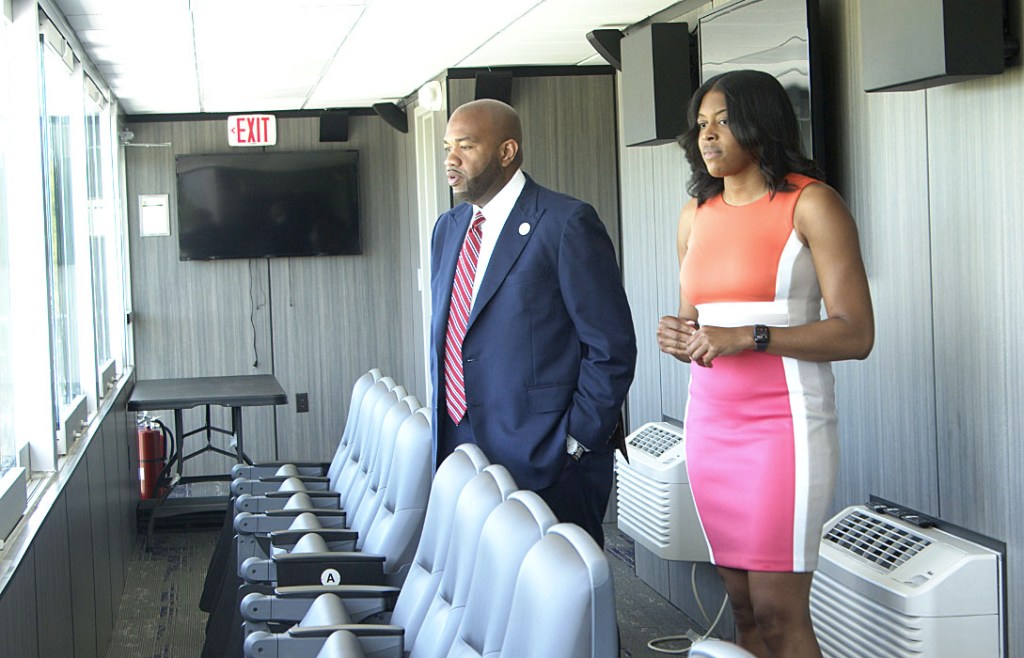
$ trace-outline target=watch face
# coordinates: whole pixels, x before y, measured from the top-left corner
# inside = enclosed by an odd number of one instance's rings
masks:
[[[758,350],[762,350],[766,348],[769,342],[770,336],[768,327],[764,325],[755,325],[754,330],[754,340]]]

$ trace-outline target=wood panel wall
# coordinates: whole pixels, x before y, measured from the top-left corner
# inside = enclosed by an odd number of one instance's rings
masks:
[[[1022,168],[1016,157],[1024,143],[1019,117],[1024,109],[1024,73],[1018,65],[997,76],[917,92],[869,94],[862,91],[860,64],[860,2],[823,2],[823,18],[839,48],[832,56],[836,95],[834,130],[846,152],[839,152],[838,182],[860,223],[875,303],[879,338],[874,354],[850,380],[844,402],[859,411],[846,424],[841,502],[876,493],[1007,543],[1009,657],[1024,652],[1024,628],[1018,622],[1024,609],[1024,574],[1015,569],[1024,545],[1024,492],[1019,475],[1024,466],[1020,435],[1024,420],[1020,369],[1024,359],[1017,336],[1024,314],[1017,297],[1024,286],[1024,203],[1018,189]],[[977,125],[993,126],[993,150],[979,147]],[[1011,14],[1011,34],[1020,35],[1024,29],[1019,10]]]
[[[134,420],[124,411],[135,380],[130,376],[114,391],[114,399],[104,404],[94,425],[72,449],[64,466],[26,518],[8,550],[14,573],[0,572],[0,633],[4,654],[21,658],[49,658],[53,656],[73,656],[77,658],[101,658],[106,655],[125,582],[129,557],[137,539],[135,509],[138,498],[138,470]]]
[[[1017,623],[1024,609],[1024,575],[1014,568],[1024,545],[1024,489],[1019,474],[1024,468],[1021,348],[1017,335],[1024,318],[1018,292],[1024,288],[1024,199],[1019,192],[1021,166],[1017,155],[1024,145],[1024,71],[1017,65],[998,76],[916,92],[868,94],[861,89],[860,0],[820,0],[824,75],[815,90],[825,94],[830,180],[844,196],[857,221],[875,307],[877,336],[874,351],[866,361],[835,364],[842,454],[834,511],[878,495],[1008,543],[1009,654],[1018,655],[1024,646],[1024,627]],[[660,314],[675,312],[677,264],[674,249],[675,218],[686,196],[683,186],[689,170],[678,148],[621,148],[624,263],[640,346],[639,372],[629,399],[631,428],[651,419],[682,418],[686,378],[685,367],[657,354],[653,333]],[[687,563],[665,563],[638,548],[637,571],[696,620]],[[707,607],[717,604],[714,578],[698,584]],[[1024,34],[1020,11],[1011,12],[1011,35]]]
[[[376,366],[423,400],[422,383],[425,379],[422,352],[413,334],[421,310],[417,286],[415,178],[407,169],[407,163],[414,163],[414,139],[400,133],[376,117],[352,119],[349,142],[341,146],[359,149],[363,254],[359,256],[270,259],[270,302],[273,312],[273,371],[291,397],[296,392],[309,392],[310,413],[296,414],[293,406],[277,410],[278,454],[281,459],[312,460],[329,458],[340,437],[348,407],[348,397],[356,377]],[[300,120],[279,141],[278,148],[288,150],[313,150],[319,147],[317,120]]]
[[[616,249],[620,248],[620,208],[618,188],[617,131],[614,77],[609,68],[601,67],[592,75],[547,75],[515,76],[512,81],[511,104],[519,113],[524,131],[522,148],[524,159],[523,169],[539,184],[585,201],[592,204],[608,230]],[[475,80],[465,78],[448,78],[448,95],[450,111],[475,97]]]

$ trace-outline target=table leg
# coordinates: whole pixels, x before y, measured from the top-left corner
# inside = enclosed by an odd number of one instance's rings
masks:
[[[182,474],[184,457],[183,415],[183,411],[179,408],[174,410],[175,436],[175,442],[177,446],[175,457],[177,474],[180,478]]]
[[[245,454],[243,445],[242,420],[242,408],[235,405],[232,409],[232,431],[235,438],[237,459],[239,464],[253,464],[252,460]]]

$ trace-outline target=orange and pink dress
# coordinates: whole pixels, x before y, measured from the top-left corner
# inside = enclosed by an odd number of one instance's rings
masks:
[[[834,490],[839,450],[831,365],[747,350],[736,355],[715,358],[710,369],[692,363],[684,429],[688,476],[714,565],[754,571],[803,572],[816,568],[821,531]],[[762,324],[774,327],[802,325],[821,319],[821,293],[810,252],[794,231],[793,216],[799,194],[815,179],[793,174],[786,177],[793,188],[742,206],[728,206],[720,194],[697,208],[680,274],[683,296],[697,308],[700,325],[729,327]]]

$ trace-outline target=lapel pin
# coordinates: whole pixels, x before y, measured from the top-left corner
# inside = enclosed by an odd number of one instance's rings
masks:
[[[527,235],[531,231],[531,227],[529,223],[523,222],[518,228],[519,234],[523,236]]]

